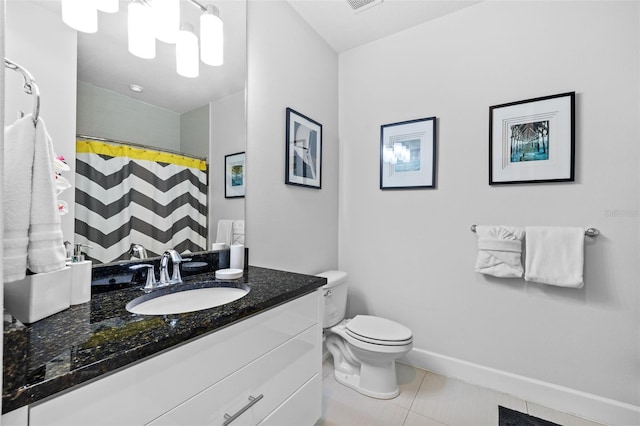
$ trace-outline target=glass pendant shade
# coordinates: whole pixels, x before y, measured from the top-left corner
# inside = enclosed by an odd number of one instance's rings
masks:
[[[180,4],[179,0],[152,0],[151,7],[152,5],[153,13],[154,27],[155,37],[159,40],[166,43],[176,43],[178,32],[180,28]]]
[[[95,0],[61,0],[62,14],[62,19],[64,23],[78,31],[89,33],[93,33],[97,32],[98,24],[98,15]]]
[[[212,5],[207,5],[207,11],[200,16],[200,48],[201,60],[206,64],[213,66],[219,66],[223,64],[224,39],[223,24],[222,20],[219,18],[217,9]]]
[[[178,33],[176,44],[176,65],[177,73],[182,76],[192,78],[198,77],[199,73],[199,63],[198,40],[197,36],[193,33],[193,27],[185,22]]]
[[[118,12],[119,8],[119,1],[117,0],[96,0],[97,9],[104,12],[109,13],[114,13]]]
[[[148,59],[154,58],[156,54],[155,38],[153,30],[153,19],[151,10],[146,4],[135,2],[131,2],[128,7],[128,48],[130,53],[141,58]]]

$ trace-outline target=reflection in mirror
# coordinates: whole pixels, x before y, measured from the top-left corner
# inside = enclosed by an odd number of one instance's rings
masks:
[[[120,11],[114,14],[100,13],[98,32],[93,34],[78,33],[77,134],[90,137],[79,138],[77,155],[76,226],[75,241],[95,247],[87,253],[88,257],[104,262],[128,258],[131,244],[143,245],[150,256],[160,254],[164,249],[173,248],[183,251],[207,249],[217,238],[218,222],[232,220],[242,222],[244,218],[244,203],[242,199],[226,199],[224,195],[224,156],[245,150],[246,131],[245,118],[246,52],[246,2],[242,0],[223,0],[215,2],[224,25],[224,65],[213,67],[200,62],[198,78],[186,78],[176,74],[175,45],[156,41],[156,58],[142,59],[130,54],[127,47],[127,2],[120,1]],[[196,166],[188,170],[195,172],[176,186],[182,193],[171,198],[181,201],[160,200],[160,195],[167,182],[179,180],[170,168],[187,167],[170,162],[171,153],[177,153],[178,162]],[[94,156],[104,163],[100,173],[81,176],[82,162],[87,155],[88,139],[98,147]],[[181,0],[181,21],[190,22],[198,33],[200,9],[187,0]],[[126,149],[119,145],[110,150],[102,143],[106,140],[128,142],[134,155],[143,156],[143,160],[117,155],[107,162],[107,156]],[[99,175],[107,184],[91,194],[82,194],[80,181]],[[92,199],[94,214],[100,219],[89,234],[85,222],[88,205],[81,205],[86,199]],[[157,164],[157,171],[151,174],[146,170],[146,179],[134,176],[132,169],[145,162]],[[128,189],[117,196],[114,181],[144,196],[144,202],[136,202]],[[162,218],[156,227],[148,218],[153,214]],[[208,163],[208,170],[202,171],[204,163]],[[127,233],[128,239],[120,238]],[[154,155],[156,160],[148,161]]]

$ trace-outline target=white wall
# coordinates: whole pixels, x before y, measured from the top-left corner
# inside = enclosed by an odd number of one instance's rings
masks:
[[[199,107],[195,108],[180,115],[180,147],[179,151],[188,154],[204,158],[209,158],[210,126],[210,104],[208,103]]]
[[[608,399],[634,410],[640,405],[639,232],[639,12],[637,2],[510,2],[488,1],[340,55],[340,267],[350,274],[350,312],[379,315],[402,322],[413,330],[416,352],[409,359],[432,367],[443,356]],[[570,183],[490,187],[488,183],[488,106],[569,91],[576,91],[576,182]],[[469,229],[471,224],[597,226],[603,234],[586,242],[585,288],[577,290],[527,283],[521,279],[498,279],[474,273],[476,237]],[[379,190],[379,131],[382,124],[430,116],[438,116],[437,190],[385,191]]]
[[[209,177],[209,197],[211,209],[210,213],[209,242],[215,242],[217,231],[217,222],[222,219],[245,219],[244,198],[225,198],[225,156],[246,151],[246,119],[245,92],[244,90],[215,101],[210,104],[211,137],[209,163],[210,172]]]
[[[73,184],[75,183],[75,134],[76,112],[76,33],[61,22],[60,18],[50,11],[23,1],[7,1],[6,6],[6,25],[5,30],[6,56],[29,70],[37,82],[41,95],[41,106],[40,115],[45,120],[47,129],[52,138],[54,149],[58,155],[65,155],[72,170],[63,174]],[[5,124],[13,123],[16,119],[18,109],[28,113],[32,111],[32,98],[22,90],[22,79],[18,73],[12,71],[6,73]],[[73,190],[66,190],[59,198],[68,202],[70,213],[62,217],[62,228],[65,240],[74,241],[74,209],[75,195]]]
[[[308,26],[285,1],[255,1],[249,0],[248,5],[248,116],[246,211],[247,237],[251,264],[305,273],[317,273],[337,267],[338,175],[338,99],[337,54]],[[323,124],[322,179],[322,190],[285,185],[285,110],[287,106]]]
[[[77,134],[147,145],[177,151],[181,150],[180,142],[181,134],[181,114],[146,103],[82,81],[77,81]]]

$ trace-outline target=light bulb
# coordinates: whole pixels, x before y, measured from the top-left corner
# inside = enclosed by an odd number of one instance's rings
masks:
[[[156,53],[155,39],[152,26],[153,24],[151,10],[147,5],[133,1],[128,5],[128,49],[130,53],[141,58],[147,59],[151,59],[155,57]]]
[[[95,0],[62,0],[61,3],[62,19],[64,23],[78,31],[89,33],[93,33],[97,32],[98,24],[98,15]]]
[[[193,78],[198,77],[199,73],[198,37],[193,32],[192,24],[184,23],[178,32],[176,44],[176,67],[178,74],[179,74],[185,77]]]
[[[207,11],[200,16],[200,48],[201,60],[208,65],[219,66],[223,64],[224,37],[223,26],[223,21],[219,18],[217,9],[212,5],[207,5]]]
[[[164,42],[173,44],[176,43],[180,20],[180,5],[179,0],[152,0],[151,6],[153,10],[154,32],[157,39]]]

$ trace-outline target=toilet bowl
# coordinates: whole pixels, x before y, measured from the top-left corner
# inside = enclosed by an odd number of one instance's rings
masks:
[[[367,315],[357,315],[352,319],[344,319],[346,308],[346,273],[342,271],[328,271],[318,275],[327,278],[328,283],[324,287],[324,331],[326,347],[334,359],[334,376],[336,381],[368,396],[383,399],[395,398],[400,392],[397,383],[395,361],[412,349],[412,335],[411,330],[399,323],[383,318]]]

